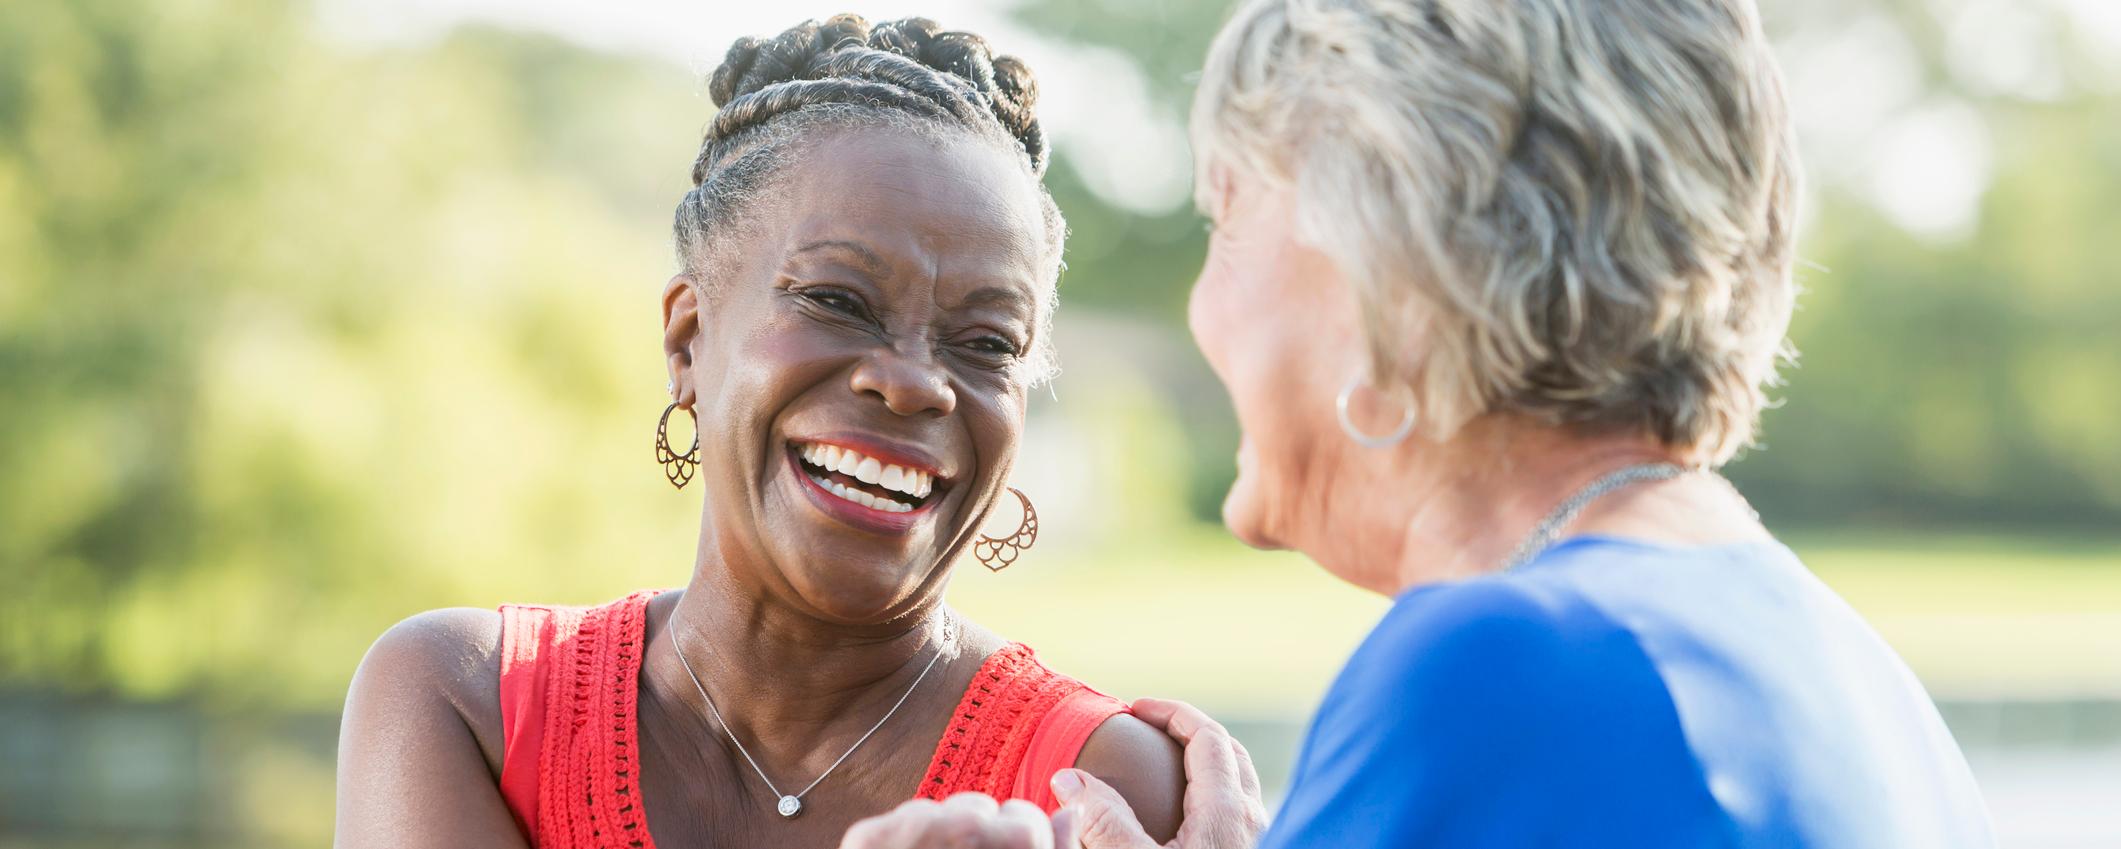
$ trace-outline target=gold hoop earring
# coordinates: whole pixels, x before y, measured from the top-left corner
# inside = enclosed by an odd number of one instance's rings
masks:
[[[982,535],[975,543],[972,551],[978,560],[991,571],[998,572],[1013,564],[1019,553],[1031,547],[1036,541],[1038,534],[1038,518],[1030,499],[1021,491],[1012,487],[1008,490],[1019,498],[1023,509],[1023,519],[1015,532],[1007,537],[999,538]]]
[[[674,401],[663,412],[658,423],[655,440],[657,462],[662,465],[667,478],[674,487],[681,489],[692,479],[699,464],[700,450],[697,417],[689,408],[687,412],[693,416],[694,432],[691,447],[686,453],[678,454],[672,450],[667,437],[667,424],[670,413],[679,407]]]

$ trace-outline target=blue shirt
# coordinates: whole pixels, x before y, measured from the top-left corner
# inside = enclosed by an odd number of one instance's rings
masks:
[[[1341,672],[1312,721],[1284,803],[1261,849],[1393,847],[1918,847],[1992,847],[1988,817],[1960,751],[1914,675],[1860,617],[1778,543],[1676,548],[1609,537],[1579,537],[1508,573],[1416,588],[1403,593]]]

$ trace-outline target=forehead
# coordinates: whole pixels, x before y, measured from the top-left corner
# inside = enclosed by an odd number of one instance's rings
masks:
[[[877,127],[837,133],[812,146],[782,186],[791,246],[821,240],[851,240],[867,245],[895,263],[909,263],[934,276],[963,275],[1037,283],[1045,239],[1043,212],[1033,181],[1008,150],[986,141],[952,133],[936,136]]]

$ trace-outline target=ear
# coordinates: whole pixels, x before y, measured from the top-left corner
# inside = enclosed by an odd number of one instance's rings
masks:
[[[691,277],[681,273],[668,280],[661,300],[666,362],[675,400],[682,408],[691,409],[697,398],[690,376],[693,354],[692,346],[701,331],[699,288]]]

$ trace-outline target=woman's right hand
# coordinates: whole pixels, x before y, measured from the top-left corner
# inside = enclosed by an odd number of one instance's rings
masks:
[[[1259,780],[1248,752],[1226,729],[1206,714],[1186,703],[1159,699],[1139,699],[1131,704],[1132,714],[1183,743],[1187,784],[1183,801],[1183,822],[1168,849],[1253,849],[1267,824]],[[1066,769],[1055,774],[1052,785],[1056,795],[1075,821],[1083,849],[1157,849],[1158,845],[1145,834],[1125,800],[1111,787],[1083,770]]]

